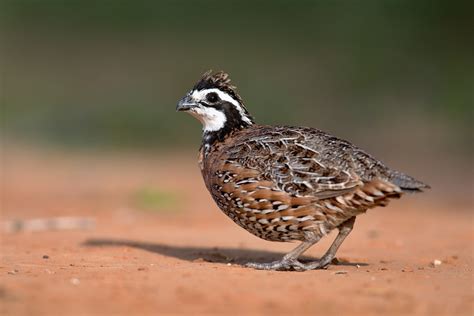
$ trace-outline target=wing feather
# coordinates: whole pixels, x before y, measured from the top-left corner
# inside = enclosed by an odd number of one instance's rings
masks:
[[[248,170],[254,170],[255,175],[259,175],[259,180],[271,181],[278,189],[294,195],[305,196],[312,196],[317,199],[324,199],[343,195],[354,191],[365,184],[363,178],[356,172],[351,163],[351,152],[347,151],[348,143],[341,141],[343,146],[330,146],[334,142],[329,135],[313,129],[291,129],[275,128],[267,129],[263,128],[258,130],[254,135],[247,135],[225,146],[224,151],[227,164]]]

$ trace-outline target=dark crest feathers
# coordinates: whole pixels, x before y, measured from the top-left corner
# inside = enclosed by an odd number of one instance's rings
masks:
[[[246,113],[248,113],[244,106],[243,101],[239,94],[236,91],[237,88],[231,84],[231,81],[228,74],[222,71],[217,72],[213,74],[212,70],[208,70],[208,71],[204,73],[199,81],[195,85],[193,89],[199,91],[205,89],[217,88],[227,93],[239,102]]]

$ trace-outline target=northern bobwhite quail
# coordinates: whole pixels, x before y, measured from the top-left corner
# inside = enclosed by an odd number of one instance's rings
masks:
[[[254,235],[269,241],[289,241],[298,240],[303,242],[279,261],[268,263],[248,263],[248,267],[270,270],[305,270],[323,268],[330,264],[337,250],[353,228],[355,217],[370,208],[387,205],[391,199],[398,198],[405,192],[419,192],[429,186],[405,174],[390,169],[381,162],[349,142],[335,137],[315,128],[282,126],[267,126],[255,124],[227,74],[223,72],[213,74],[209,71],[205,73],[188,94],[178,102],[177,110],[188,112],[203,123],[203,137],[199,155],[199,164],[205,184],[220,209],[236,223]],[[340,231],[323,258],[315,262],[303,263],[297,260],[299,256],[336,227]]]

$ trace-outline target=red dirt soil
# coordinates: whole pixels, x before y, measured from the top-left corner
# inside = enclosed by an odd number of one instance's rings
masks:
[[[338,252],[340,264],[331,266],[326,270],[299,272],[257,271],[240,266],[247,261],[269,261],[277,259],[297,245],[292,243],[272,243],[254,237],[233,223],[217,209],[204,187],[197,168],[195,154],[181,153],[174,156],[152,155],[127,155],[43,152],[9,149],[2,161],[1,221],[64,216],[90,217],[96,220],[95,229],[83,230],[2,233],[0,271],[0,315],[164,315],[173,314],[332,315],[472,315],[474,306],[473,277],[473,246],[474,236],[471,197],[440,199],[440,190],[434,189],[424,194],[406,196],[387,207],[371,210],[357,219],[354,230]],[[179,198],[157,206],[155,211],[146,210],[137,198],[137,191],[150,188]],[[317,258],[325,251],[335,236],[334,231],[305,255]],[[441,264],[433,265],[434,260],[440,260]]]

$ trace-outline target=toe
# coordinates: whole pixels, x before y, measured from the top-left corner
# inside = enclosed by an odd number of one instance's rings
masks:
[[[292,261],[288,261],[282,260],[284,261],[278,261],[267,263],[249,263],[245,264],[245,267],[261,270],[268,270],[283,271],[296,270],[300,267],[301,263],[296,264]]]
[[[263,263],[257,263],[252,262],[245,264],[245,267],[251,268],[259,270],[276,270],[279,266],[279,262]]]

